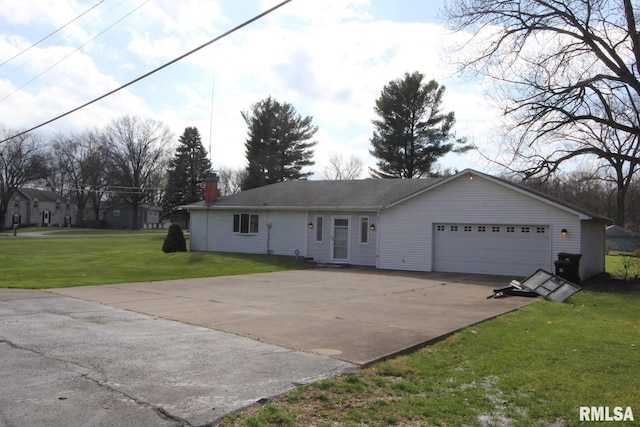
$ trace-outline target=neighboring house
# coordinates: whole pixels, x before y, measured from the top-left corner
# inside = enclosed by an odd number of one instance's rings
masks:
[[[472,170],[466,170],[450,177],[431,179],[371,179],[347,181],[287,181],[217,198],[217,175],[211,174],[204,178],[207,186],[205,201],[182,207],[191,211],[190,250],[297,255],[323,263],[340,263],[401,270],[458,272],[520,276],[528,276],[540,268],[553,272],[558,253],[581,253],[580,276],[584,279],[604,271],[605,247],[604,228],[610,221],[510,182]]]
[[[160,217],[161,207],[149,205],[140,205],[138,211],[137,224],[134,228],[133,211],[131,205],[125,202],[121,202],[110,206],[104,209],[103,217],[105,228],[111,229],[158,228],[162,227]]]
[[[16,223],[19,227],[32,226],[57,226],[74,225],[77,212],[77,207],[61,196],[57,193],[52,191],[27,188],[18,188],[9,203],[5,220],[4,228],[9,229]]]
[[[625,252],[632,252],[640,250],[640,233],[635,233],[625,228],[615,225],[611,225],[606,227],[605,233],[607,248],[609,250]]]

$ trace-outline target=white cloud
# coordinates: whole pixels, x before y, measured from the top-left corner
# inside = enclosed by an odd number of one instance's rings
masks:
[[[148,116],[165,122],[178,137],[186,126],[198,126],[206,147],[211,140],[213,164],[217,166],[243,167],[245,163],[244,150],[246,127],[240,113],[268,95],[293,104],[301,115],[312,115],[320,129],[316,135],[316,176],[320,177],[330,154],[337,151],[360,157],[367,167],[376,163],[368,153],[374,102],[385,84],[407,72],[419,71],[447,86],[446,109],[456,111],[458,134],[480,139],[493,120],[479,88],[452,80],[452,66],[442,59],[442,48],[460,37],[435,24],[427,22],[400,23],[376,18],[370,12],[370,0],[297,0],[283,7],[267,19],[251,25],[142,81],[121,92],[46,128],[48,132],[99,126],[122,114]],[[114,88],[218,35],[238,22],[231,22],[229,16],[252,15],[260,11],[211,0],[155,0],[143,6],[120,26],[97,39],[93,48],[78,52],[24,90],[0,104],[0,125],[29,127],[79,105]],[[45,28],[37,25],[26,32],[0,37],[0,52],[16,52]],[[28,74],[32,76],[60,55],[59,46],[41,46],[30,57]],[[0,99],[20,85],[16,76],[1,77],[5,68],[0,67]],[[10,10],[28,14],[22,3],[12,2],[0,4],[0,26]],[[86,9],[90,4],[59,0],[67,20],[70,12]],[[25,23],[53,23],[65,20],[57,16],[19,18]],[[119,16],[143,2],[133,0],[104,15]],[[87,27],[86,34],[94,34],[102,21],[97,20]],[[277,1],[263,1],[261,10],[274,5]],[[215,90],[212,108],[211,89],[215,77]]]

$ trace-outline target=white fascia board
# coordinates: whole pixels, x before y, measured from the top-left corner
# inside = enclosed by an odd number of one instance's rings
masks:
[[[252,206],[248,205],[234,206],[214,206],[216,205],[204,206],[199,205],[197,206],[184,206],[183,209],[188,210],[243,210],[294,211],[336,211],[345,212],[349,211],[370,212],[379,212],[383,208],[380,206],[369,206],[365,207],[361,206],[283,206]]]

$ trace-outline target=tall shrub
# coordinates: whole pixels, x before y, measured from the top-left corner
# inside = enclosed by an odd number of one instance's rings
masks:
[[[182,229],[179,225],[174,223],[170,227],[167,235],[164,241],[162,249],[164,253],[177,252],[182,252],[187,251],[186,246],[186,240],[183,233]]]

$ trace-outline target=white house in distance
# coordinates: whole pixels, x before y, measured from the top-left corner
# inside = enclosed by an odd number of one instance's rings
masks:
[[[323,263],[341,263],[399,270],[457,272],[506,275],[520,277],[531,275],[540,268],[553,272],[558,253],[582,253],[579,273],[583,280],[604,271],[605,249],[605,227],[610,221],[576,207],[490,175],[468,169],[450,177],[427,179],[371,179],[344,181],[287,181],[245,191],[225,197],[217,197],[217,175],[209,174],[205,179],[207,188],[205,201],[182,207],[192,212],[190,250],[289,255],[298,255]]]

